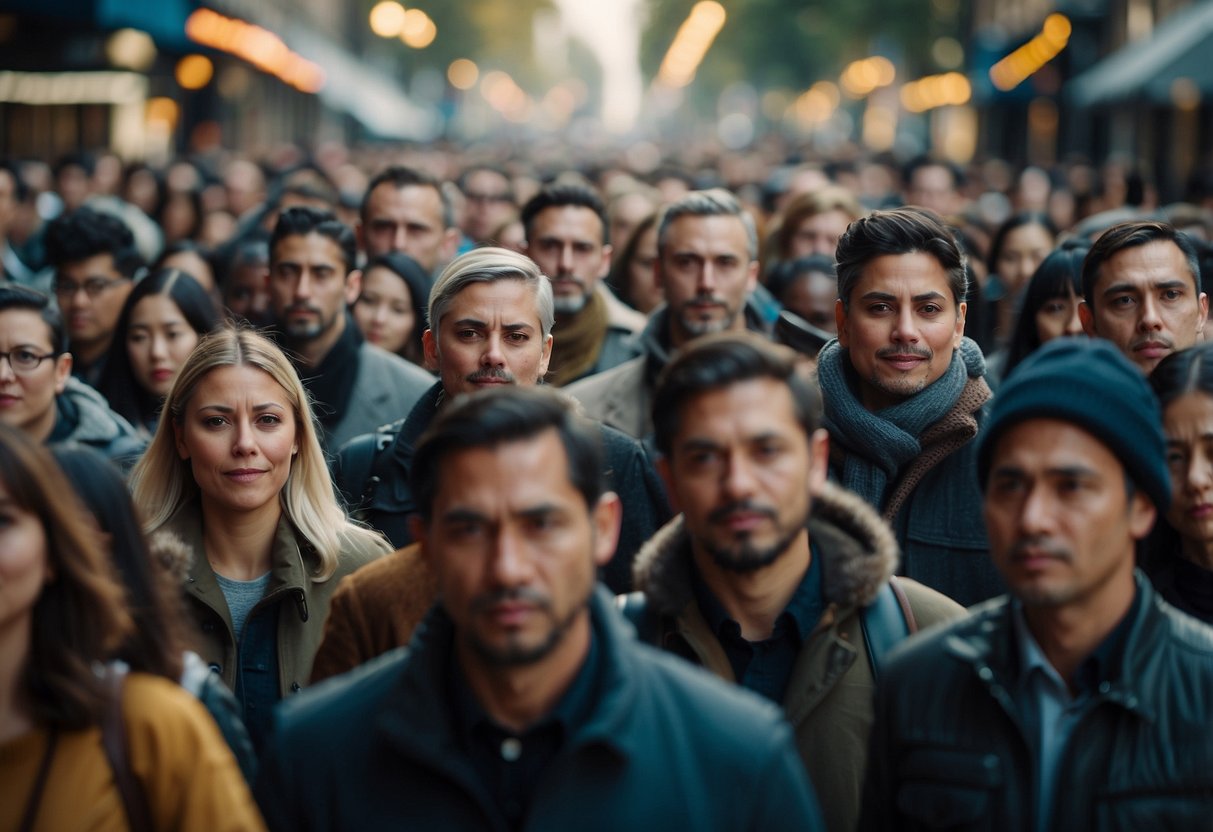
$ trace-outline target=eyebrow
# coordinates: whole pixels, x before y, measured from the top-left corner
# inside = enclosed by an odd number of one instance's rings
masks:
[[[861,296],[861,300],[870,300],[895,301],[899,298],[893,294],[884,292],[872,291]],[[922,293],[911,297],[911,302],[921,302],[931,300],[940,300],[945,298],[944,294],[933,290],[928,292]]]
[[[470,327],[484,329],[490,328],[487,322],[478,319],[470,318],[462,318],[453,322],[450,326],[461,327]],[[524,322],[504,323],[501,328],[512,331],[527,330],[534,330],[533,326]]]
[[[1061,476],[1081,478],[1095,478],[1099,477],[1099,472],[1092,468],[1076,464],[1049,467],[1043,472],[1045,476]],[[1027,472],[1022,467],[1011,465],[1005,465],[994,468],[990,474],[990,478],[1001,477],[1020,477],[1027,476]]]
[[[197,411],[210,410],[225,414],[234,413],[236,409],[228,405],[216,404],[207,404],[199,407]],[[252,411],[257,412],[272,409],[286,410],[284,406],[276,402],[266,402],[252,406]]]
[[[1106,288],[1100,295],[1105,297],[1119,293],[1140,291],[1140,285],[1127,281],[1121,281]],[[1148,288],[1157,290],[1164,289],[1186,289],[1190,287],[1187,281],[1180,279],[1173,279],[1169,280],[1160,280],[1148,284]]]

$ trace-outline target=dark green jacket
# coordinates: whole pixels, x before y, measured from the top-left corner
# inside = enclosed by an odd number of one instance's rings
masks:
[[[1034,828],[1038,772],[1035,752],[1016,698],[1018,661],[1010,602],[1003,596],[973,609],[974,615],[908,644],[890,655],[878,693],[860,830],[980,829],[985,830],[1028,830]],[[1213,630],[1167,605],[1139,572],[1136,585],[1141,597],[1119,667],[1086,702],[1059,763],[1051,830],[1212,830],[1213,818]]]
[[[821,828],[816,802],[793,747],[790,732],[776,708],[748,693],[719,683],[685,663],[636,643],[601,589],[591,600],[592,627],[602,665],[592,713],[586,723],[576,728],[543,774],[528,812],[523,829],[619,832],[626,830],[746,830],[810,832]],[[281,705],[276,715],[277,726],[263,761],[256,794],[271,830],[505,830],[454,729],[446,689],[455,629],[441,608],[434,609],[408,647],[386,655],[357,671],[328,681]]]

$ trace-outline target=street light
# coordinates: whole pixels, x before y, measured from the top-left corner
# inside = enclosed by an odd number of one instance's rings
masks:
[[[373,7],[369,15],[369,22],[372,32],[381,37],[390,38],[400,35],[405,25],[406,10],[400,3],[393,0],[383,0]]]

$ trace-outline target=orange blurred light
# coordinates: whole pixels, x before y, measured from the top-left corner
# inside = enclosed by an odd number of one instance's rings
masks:
[[[196,54],[184,56],[177,64],[175,70],[175,77],[179,85],[185,90],[196,90],[201,89],[207,85],[213,77],[214,69],[212,62],[204,56]]]
[[[369,15],[369,24],[373,33],[384,38],[391,38],[400,35],[405,24],[406,9],[399,3],[394,0],[384,0],[372,8]]]
[[[447,77],[452,86],[461,90],[468,90],[475,86],[480,74],[479,69],[475,62],[464,58],[454,60],[448,67]]]

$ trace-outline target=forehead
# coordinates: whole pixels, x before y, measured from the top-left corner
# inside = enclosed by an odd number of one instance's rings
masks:
[[[469,174],[465,179],[466,185],[469,189],[486,188],[490,188],[496,186],[502,190],[508,187],[509,182],[507,178],[499,172],[485,169],[479,169]]]
[[[1041,473],[1049,469],[1079,467],[1095,471],[1109,477],[1123,476],[1124,469],[1110,448],[1092,434],[1072,422],[1048,418],[1038,418],[1023,421],[1006,429],[998,438],[991,454],[991,470],[996,470],[1001,466],[1010,466],[1032,473]]]
[[[115,266],[113,255],[107,252],[103,252],[78,260],[65,263],[58,267],[57,271],[64,276],[75,279],[82,279],[90,277],[102,277],[111,278],[120,276]]]
[[[727,253],[748,260],[749,241],[745,226],[740,218],[732,215],[714,215],[706,216],[684,215],[673,220],[666,229],[665,248],[668,252],[687,250],[705,253]]]
[[[131,310],[131,326],[141,323],[145,323],[152,319],[159,320],[183,320],[183,315],[179,307],[168,295],[160,293],[146,296],[140,299]]]
[[[455,295],[442,317],[443,321],[450,319],[475,318],[488,321],[499,316],[511,323],[524,322],[539,328],[540,322],[536,294],[537,290],[521,279],[507,278],[486,282],[476,282],[468,284]]]
[[[709,439],[722,442],[745,441],[760,435],[795,435],[804,437],[804,431],[797,418],[795,403],[790,388],[784,383],[775,379],[763,378],[743,381],[704,391],[689,398],[680,408],[677,439],[684,441],[699,439]]]
[[[289,397],[287,392],[269,373],[256,367],[244,365],[218,367],[209,371],[199,380],[190,404],[197,408],[216,404],[248,401],[254,404],[273,403],[289,409]]]
[[[368,214],[370,219],[383,215],[403,214],[410,212],[427,212],[436,217],[440,215],[442,208],[440,195],[436,189],[427,185],[413,184],[398,186],[390,182],[384,182],[377,186],[372,192],[368,201]]]
[[[287,260],[314,263],[326,263],[332,265],[344,264],[343,252],[337,242],[331,238],[316,232],[310,232],[305,235],[288,235],[277,242],[272,251],[272,261],[276,263]]]
[[[433,506],[435,518],[445,511],[457,509],[473,510],[491,517],[502,517],[544,505],[579,505],[585,510],[583,497],[570,480],[568,455],[556,429],[547,428],[533,437],[453,451],[439,461],[436,473],[438,477]]]
[[[1196,281],[1189,269],[1187,259],[1177,245],[1168,240],[1156,240],[1143,244],[1123,249],[1110,256],[1101,266],[1098,274],[1097,285],[1107,281],[1147,284],[1157,280],[1172,280],[1178,278]]]
[[[933,256],[923,251],[914,253],[881,255],[865,263],[861,268],[859,277],[852,289],[851,299],[855,299],[871,292],[877,292],[910,297],[933,292],[943,295],[950,302],[952,295],[947,273],[940,262]]]
[[[0,344],[10,347],[23,344],[43,348],[48,351],[53,349],[51,328],[42,318],[39,312],[28,309],[7,309],[0,312]]]
[[[586,206],[568,205],[560,205],[546,208],[538,213],[532,220],[535,235],[559,234],[601,239],[603,228],[601,220],[597,213]]]

